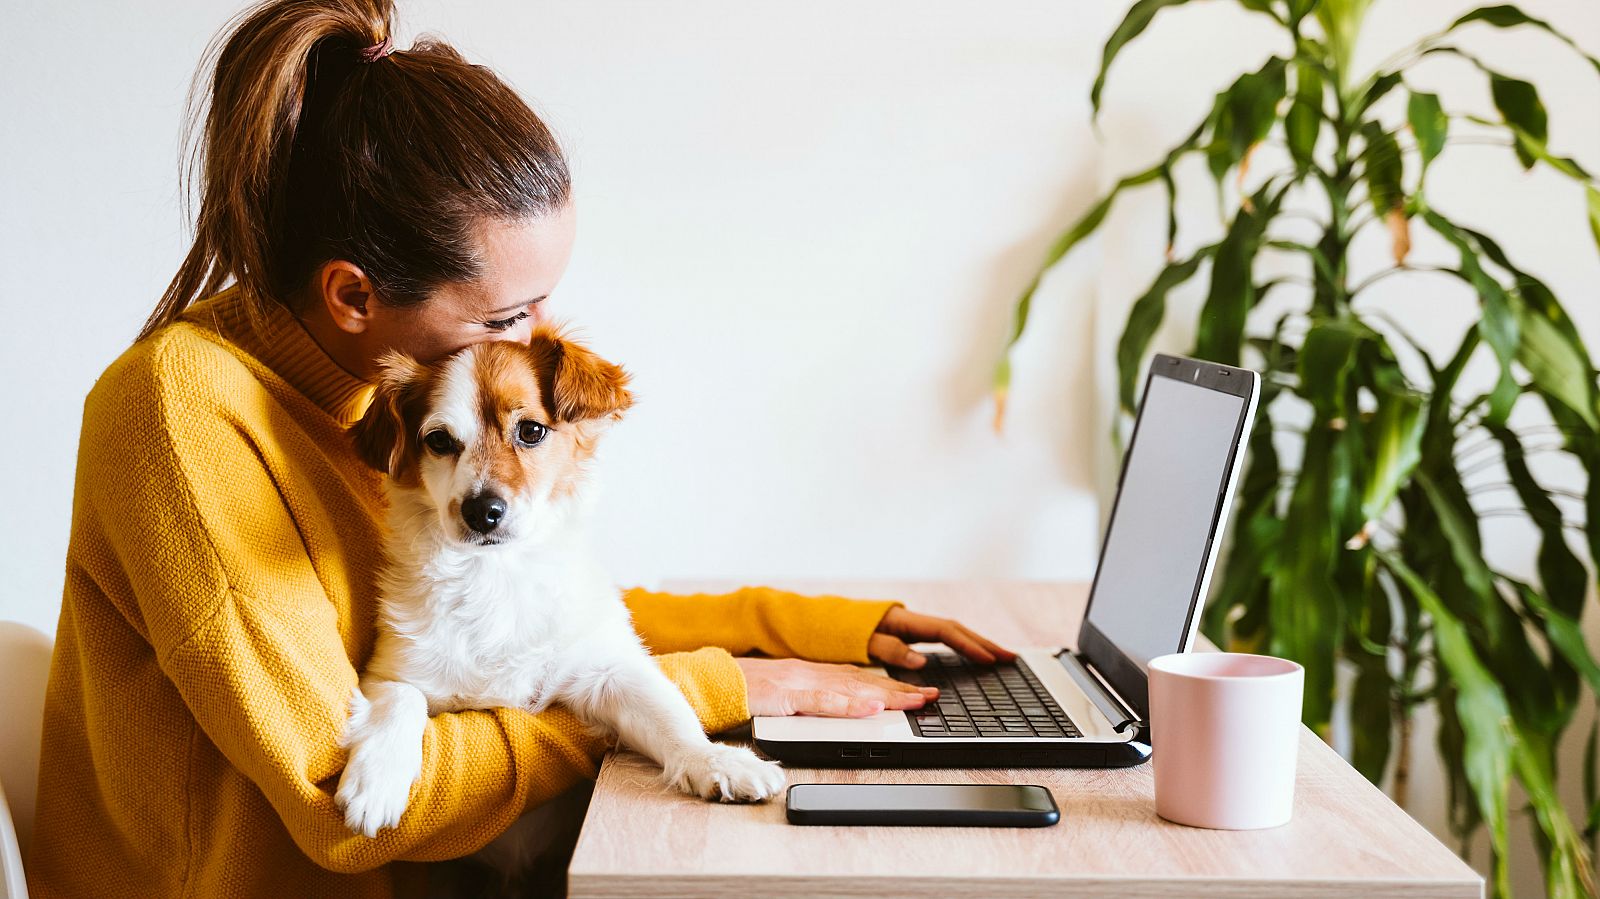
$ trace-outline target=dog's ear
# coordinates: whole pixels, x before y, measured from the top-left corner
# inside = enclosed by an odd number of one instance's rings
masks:
[[[616,421],[633,402],[633,397],[627,388],[631,376],[621,367],[604,359],[571,338],[564,326],[542,322],[533,332],[530,342],[546,411],[555,422],[575,422],[595,420]]]
[[[348,429],[357,455],[368,465],[403,483],[408,482],[415,473],[416,423],[412,422],[425,372],[424,367],[409,355],[391,350],[378,360],[379,373],[373,398],[362,418]]]

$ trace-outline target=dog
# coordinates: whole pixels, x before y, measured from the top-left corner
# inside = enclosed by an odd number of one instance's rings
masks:
[[[591,466],[598,439],[632,404],[628,373],[572,339],[566,327],[541,322],[527,342],[478,343],[430,365],[393,351],[382,356],[372,406],[349,431],[357,454],[385,475],[389,534],[375,649],[353,695],[341,743],[349,754],[334,797],[350,829],[370,837],[399,824],[421,767],[424,729],[430,715],[457,710],[516,707],[536,712],[560,702],[599,733],[607,733],[660,765],[665,783],[699,797],[733,802],[764,801],[784,787],[782,770],[745,749],[709,741],[685,696],[659,670],[633,628],[620,594],[590,550],[587,532],[595,495]]]

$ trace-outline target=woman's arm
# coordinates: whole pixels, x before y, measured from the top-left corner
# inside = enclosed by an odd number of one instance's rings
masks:
[[[809,596],[764,586],[752,586],[724,594],[672,594],[648,591],[636,587],[625,591],[623,597],[632,614],[635,627],[653,652],[674,652],[705,646],[720,647],[737,656],[757,652],[771,656],[863,664],[869,663],[868,642],[890,609],[904,604],[893,600],[860,600],[828,595]]]
[[[489,842],[527,808],[544,803],[581,778],[592,777],[605,746],[563,708],[535,715],[513,708],[437,715],[426,726],[423,770],[399,827],[368,839],[348,830],[332,799],[346,756],[337,744],[358,679],[354,663],[371,651],[371,624],[348,620],[372,612],[335,599],[348,589],[338,564],[316,566],[275,484],[297,474],[219,400],[185,396],[182,407],[166,402],[156,384],[125,383],[93,392],[85,406],[86,457],[101,475],[81,481],[80,510],[105,537],[106,592],[153,649],[153,661],[173,683],[205,738],[264,794],[301,850],[319,865],[338,871],[364,871],[396,859],[432,860],[463,855]],[[661,667],[684,689],[709,731],[746,720],[743,676],[726,651],[712,650],[660,658]],[[187,735],[174,733],[174,752],[182,752]],[[165,376],[201,380],[195,373],[178,371]]]
[[[740,658],[736,661],[744,673],[746,702],[752,715],[811,714],[852,717],[870,715],[886,709],[914,709],[937,697],[937,689],[908,685],[855,667],[872,662],[915,668],[927,661],[908,644],[938,641],[983,664],[1012,659],[1016,656],[953,620],[910,612],[898,601],[865,601],[832,596],[806,596],[767,587],[748,587],[726,594],[675,595],[632,589],[624,593],[638,630],[655,652],[709,643],[741,655],[756,649],[777,659]]]

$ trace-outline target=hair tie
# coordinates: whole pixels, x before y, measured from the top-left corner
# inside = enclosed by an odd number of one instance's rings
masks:
[[[360,58],[365,63],[373,63],[393,52],[393,45],[390,37],[386,35],[381,41],[365,48],[360,51]]]

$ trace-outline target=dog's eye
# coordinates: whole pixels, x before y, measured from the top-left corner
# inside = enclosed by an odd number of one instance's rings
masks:
[[[442,429],[436,429],[424,436],[424,443],[429,450],[439,455],[450,455],[455,453],[457,448],[455,441],[448,432]]]
[[[524,420],[519,423],[517,435],[519,442],[530,447],[539,444],[547,435],[549,429],[541,423],[531,420]]]

